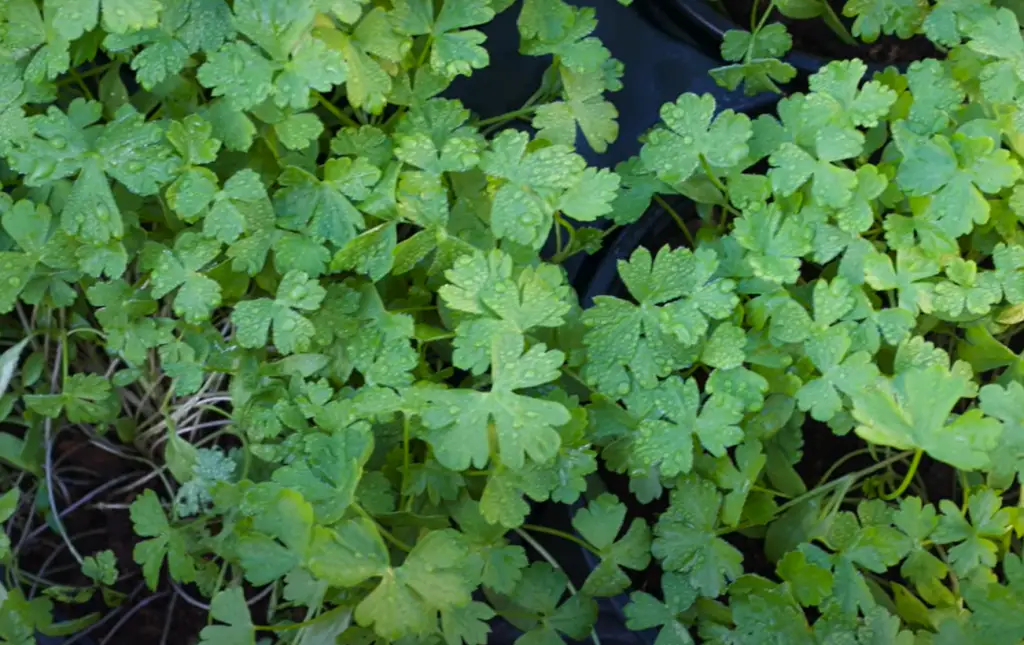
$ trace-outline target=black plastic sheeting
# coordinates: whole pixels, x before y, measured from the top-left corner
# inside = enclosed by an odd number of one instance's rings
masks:
[[[598,23],[595,34],[617,59],[624,63],[623,89],[606,95],[619,111],[620,137],[603,153],[594,153],[581,138],[577,149],[591,164],[609,168],[637,153],[639,149],[638,138],[659,121],[659,108],[685,92],[710,93],[715,96],[720,109],[730,108],[739,111],[756,111],[772,104],[777,99],[773,95],[745,96],[740,92],[728,92],[717,86],[708,74],[708,70],[722,64],[688,39],[668,14],[659,13],[658,5],[665,0],[636,0],[637,5],[626,7],[613,0],[570,0],[574,5],[595,7]],[[539,85],[542,74],[550,62],[548,57],[531,57],[518,54],[519,37],[516,27],[519,6],[513,6],[484,28],[488,38],[485,44],[491,58],[489,67],[454,83],[447,94],[460,99],[470,109],[484,116],[492,116],[518,109]]]

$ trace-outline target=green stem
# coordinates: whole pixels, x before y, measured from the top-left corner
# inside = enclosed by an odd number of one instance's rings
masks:
[[[908,470],[899,486],[892,492],[881,497],[883,500],[890,501],[899,498],[907,489],[910,485],[917,471],[923,455],[923,450],[919,449],[915,452]]]
[[[537,533],[542,533],[558,537],[574,543],[600,557],[601,553],[590,544],[574,535],[555,529],[543,526],[528,524],[524,524],[521,528],[525,530]]]
[[[318,103],[334,116],[340,121],[345,124],[352,127],[357,127],[360,125],[353,119],[328,100],[321,94],[317,91],[316,96]]]
[[[121,64],[120,61],[112,61],[96,67],[77,73],[77,79],[73,76],[59,80],[54,84],[58,87],[62,87],[72,83],[80,82],[83,79],[91,77],[105,72],[114,66]]]
[[[514,119],[520,116],[524,116],[532,114],[537,108],[532,106],[528,106],[493,117],[480,120],[473,124],[474,125],[479,128],[485,126],[500,123]]]
[[[695,248],[696,246],[694,238],[681,217],[661,195],[655,194],[653,198],[656,203],[669,213],[685,236],[691,248]]]
[[[788,510],[804,502],[838,488],[848,490],[858,481],[879,470],[886,468],[891,464],[904,459],[912,455],[914,451],[904,451],[882,461],[860,470],[819,486],[801,495],[790,500],[778,507],[768,521],[772,521]],[[720,529],[715,534],[720,536],[753,527],[762,526],[768,522],[753,522]],[[830,514],[838,508],[843,496],[839,497],[829,511]]]
[[[848,453],[836,461],[825,473],[818,482],[817,486],[821,486],[829,480],[836,470],[846,463],[855,458],[871,452],[871,448],[863,448],[852,452]]]
[[[820,4],[824,9],[825,12],[822,19],[845,44],[856,47],[859,43],[850,33],[832,7],[829,2],[821,2]]]
[[[403,468],[401,480],[401,487],[399,494],[405,496],[408,489],[408,480],[410,465],[410,419],[408,414],[403,414]]]
[[[714,173],[709,163],[703,154],[699,155],[701,165],[705,174],[716,188],[723,193],[723,197],[728,194],[728,189]]]
[[[94,101],[95,99],[91,91],[85,83],[81,75],[73,68],[69,70],[69,72],[75,82],[80,88],[88,101]]]
[[[776,490],[763,487],[755,485],[752,485],[750,490],[788,499],[790,499],[794,496]]]
[[[335,615],[345,611],[350,611],[350,607],[338,606],[324,613],[313,619],[301,622],[284,625],[256,625],[252,628],[257,631],[282,632],[295,630],[319,624],[325,622],[330,619]]]
[[[512,529],[554,568],[565,571],[558,561],[538,542],[531,536],[520,528]],[[576,595],[578,591],[574,584],[569,580],[566,585],[571,594]],[[599,638],[595,630],[591,630],[591,637],[595,645],[601,645]]]
[[[384,539],[396,547],[406,552],[410,552],[412,550],[410,546],[405,543],[394,536],[391,532],[386,529],[378,522],[359,504],[354,504],[353,508],[363,517],[374,524]]]
[[[885,468],[891,464],[905,459],[913,454],[913,451],[904,451],[882,461],[860,470],[818,487],[800,496],[793,499],[779,507],[776,512],[777,514],[786,510],[822,493],[845,484],[848,481],[850,485],[877,471]]]
[[[431,49],[433,42],[433,34],[428,34],[426,41],[422,50],[418,58],[416,67],[419,68],[423,66]]]

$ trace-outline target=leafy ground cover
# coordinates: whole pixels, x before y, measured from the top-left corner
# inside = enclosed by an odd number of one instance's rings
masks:
[[[521,629],[520,645],[594,639],[598,598],[628,593],[627,626],[659,630],[657,644],[1017,644],[1024,638],[1020,492],[1024,438],[1024,253],[1020,117],[1024,40],[1013,12],[984,3],[939,3],[915,23],[948,54],[869,77],[861,61],[832,61],[764,117],[717,111],[713,97],[686,94],[666,106],[636,157],[612,171],[587,166],[574,145],[601,150],[616,136],[615,111],[603,94],[620,89],[621,66],[594,36],[595,13],[554,0],[363,3],[333,0],[11,1],[0,10],[1,308],[6,349],[0,358],[2,493],[0,639],[21,645],[41,633],[173,643],[485,643],[498,619]],[[489,59],[480,27],[503,10],[517,11],[522,54],[549,57],[551,67],[522,108],[503,115],[476,115],[443,94],[455,77],[482,72]],[[678,226],[677,243],[638,248],[617,265],[622,287],[583,310],[561,264],[637,220],[654,204]],[[600,562],[584,580],[570,580],[540,535],[590,550]],[[747,53],[736,67],[747,86],[763,81],[760,42],[786,33],[766,26],[745,34]],[[570,531],[529,522],[534,503],[578,504]]]

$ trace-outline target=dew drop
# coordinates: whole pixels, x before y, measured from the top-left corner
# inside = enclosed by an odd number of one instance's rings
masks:
[[[617,390],[618,394],[622,395],[626,395],[629,391],[629,387],[627,383],[623,383],[618,386]]]
[[[296,325],[294,320],[284,320],[281,326],[284,331],[290,331],[294,330]]]
[[[460,408],[457,406],[452,405],[448,409],[448,413],[452,415],[456,415],[460,412]]]
[[[140,162],[134,161],[127,164],[127,168],[129,172],[136,173],[143,171],[144,165]]]
[[[62,150],[67,147],[67,141],[62,137],[55,137],[49,141],[51,145],[54,149]]]
[[[10,277],[7,281],[10,286],[15,287],[19,286],[21,282],[19,278],[15,277]]]
[[[694,141],[693,137],[689,135],[685,135],[682,140],[685,145],[691,145],[695,142]]]

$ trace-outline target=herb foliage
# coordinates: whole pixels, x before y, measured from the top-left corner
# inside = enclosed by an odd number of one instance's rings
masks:
[[[982,2],[914,8],[899,2],[851,3],[857,36],[925,33],[949,54],[869,77],[861,61],[830,62],[768,116],[717,112],[713,97],[687,94],[667,106],[636,157],[613,171],[586,166],[574,143],[601,150],[616,136],[615,111],[603,94],[620,89],[621,66],[593,35],[595,13],[554,0],[528,0],[516,9],[482,0],[379,3],[315,0],[12,1],[0,8],[1,310],[7,347],[0,357],[3,561],[0,636],[9,643],[34,643],[34,633],[82,633],[102,626],[100,611],[57,622],[52,604],[114,607],[167,597],[209,606],[200,643],[484,643],[499,617],[522,630],[521,645],[595,638],[596,599],[629,592],[628,627],[660,630],[656,643],[1018,643],[1024,639],[1020,491],[1024,462],[1024,369],[1018,340],[1024,318],[1024,251],[1019,100],[1024,39],[1014,13]],[[507,9],[517,11],[522,53],[552,61],[536,93],[518,111],[476,116],[444,93],[456,77],[484,72],[489,61],[482,26]],[[638,219],[653,201],[679,223],[681,244],[637,250],[617,267],[624,289],[582,311],[561,263]],[[763,22],[723,43],[737,65],[714,72],[728,86],[767,89],[794,76],[777,58],[789,48],[785,30]],[[70,523],[86,503],[127,515],[136,535],[129,563]],[[62,439],[102,449],[129,467],[76,499]],[[82,576],[71,586],[26,568],[27,544],[47,538]],[[538,536],[564,539],[591,551],[600,562],[584,580],[570,580]],[[570,532],[528,522],[532,502],[577,505]],[[630,501],[599,490],[598,462],[629,482]],[[821,440],[862,446],[818,466]],[[660,567],[660,588],[634,589],[638,573]],[[811,3],[786,1],[768,8],[813,15]],[[673,210],[680,197],[698,205],[693,217]],[[668,504],[656,517],[642,510],[657,498]]]

